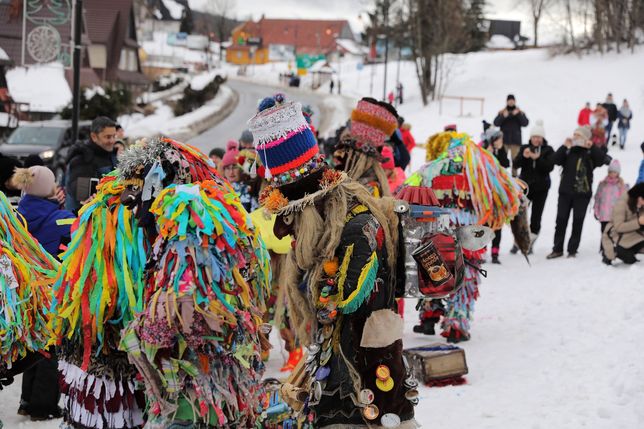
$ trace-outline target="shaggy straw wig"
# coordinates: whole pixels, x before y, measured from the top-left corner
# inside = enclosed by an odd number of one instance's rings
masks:
[[[391,196],[387,177],[379,159],[368,155],[358,150],[347,148],[347,155],[344,169],[348,176],[354,180],[358,181],[371,173],[373,174],[380,187],[380,195],[388,197]]]
[[[347,215],[353,204],[359,203],[365,206],[384,228],[388,268],[391,275],[395,276],[396,245],[398,238],[398,218],[394,211],[394,200],[390,198],[375,199],[364,186],[354,181],[349,180],[342,183],[330,192],[315,205],[309,205],[300,212],[294,213],[294,223],[296,242],[294,250],[289,253],[284,271],[284,276],[281,282],[286,288],[290,317],[299,340],[305,345],[310,344],[310,332],[315,331],[316,321],[315,297],[319,296],[318,285],[324,274],[323,263],[334,258],[345,224]],[[309,290],[301,293],[299,285],[305,280]],[[303,279],[303,273],[308,273],[307,279]]]

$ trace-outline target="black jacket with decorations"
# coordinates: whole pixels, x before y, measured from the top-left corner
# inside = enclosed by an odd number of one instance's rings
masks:
[[[381,417],[388,413],[397,415],[403,422],[414,418],[413,404],[404,397],[409,388],[403,384],[409,375],[402,358],[402,319],[396,314],[394,277],[387,268],[387,254],[384,241],[384,230],[373,215],[363,206],[355,206],[348,216],[336,254],[339,265],[336,281],[338,295],[343,300],[338,304],[339,316],[334,325],[336,334],[333,344],[321,344],[321,353],[333,346],[334,351],[328,365],[331,371],[325,383],[320,403],[312,407],[316,414],[315,427],[322,427],[330,425],[381,425]],[[357,396],[356,385],[361,389],[370,389],[374,394],[373,404],[378,407],[379,415],[375,420],[367,420],[363,417],[362,408],[355,406],[350,398],[352,394]],[[376,384],[376,369],[383,364],[389,369],[394,384],[390,391],[382,391]],[[345,359],[351,363],[355,372],[348,369]],[[351,373],[359,375],[359,380],[352,379]]]

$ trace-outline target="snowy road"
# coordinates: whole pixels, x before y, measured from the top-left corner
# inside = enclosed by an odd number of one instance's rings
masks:
[[[287,100],[299,101],[305,104],[310,104],[314,109],[313,122],[316,127],[320,121],[320,109],[318,105],[320,97],[314,94],[298,90],[280,89],[276,87],[266,86],[239,80],[229,79],[227,85],[237,92],[239,96],[239,102],[237,108],[226,118],[214,127],[187,142],[193,145],[207,153],[215,147],[225,148],[226,142],[231,139],[238,139],[245,128],[247,120],[255,114],[258,103],[261,99],[279,92],[285,93]]]

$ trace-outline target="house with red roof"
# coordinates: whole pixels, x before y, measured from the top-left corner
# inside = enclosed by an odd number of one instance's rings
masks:
[[[356,43],[355,37],[347,20],[318,20],[296,19],[271,19],[263,17],[258,21],[246,21],[235,28],[232,32],[232,44],[227,49],[226,56],[227,62],[240,65],[253,64],[262,64],[272,61],[282,61],[291,60],[300,55],[327,55],[343,51],[348,41]]]

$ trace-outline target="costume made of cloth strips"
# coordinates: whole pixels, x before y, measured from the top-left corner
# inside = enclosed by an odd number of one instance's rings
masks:
[[[465,133],[450,132],[439,133],[429,138],[427,145],[427,162],[405,182],[407,189],[401,190],[401,194],[412,194],[409,188],[418,187],[431,188],[439,206],[440,215],[437,222],[421,223],[412,222],[405,227],[405,241],[407,245],[407,287],[419,278],[414,274],[415,262],[410,256],[417,244],[425,235],[440,232],[454,236],[462,249],[465,262],[462,283],[454,294],[446,298],[443,302],[426,300],[421,305],[421,322],[435,323],[443,316],[442,333],[451,343],[469,339],[470,325],[475,301],[479,296],[480,268],[485,243],[480,240],[481,245],[466,245],[470,233],[485,235],[487,240],[491,239],[490,229],[473,230],[465,228],[469,225],[485,226],[495,230],[510,222],[519,212],[523,199],[521,187],[498,162],[491,153],[475,144]]]
[[[11,205],[4,193],[0,192],[0,388],[11,383],[14,376],[22,372],[40,360],[43,354],[47,355],[46,349],[51,333],[47,325],[47,310],[50,304],[50,290],[55,278],[59,263],[29,234],[24,219]]]
[[[59,352],[59,369],[64,422],[62,428],[97,428],[114,429],[139,428],[144,424],[143,413],[145,404],[143,392],[136,382],[137,369],[129,363],[126,353],[118,350],[122,330],[143,309],[143,274],[150,243],[133,215],[121,202],[120,197],[127,186],[112,173],[101,180],[94,199],[81,208],[78,218],[72,226],[72,235],[68,248],[62,255],[62,264],[54,289],[51,322]]]
[[[154,237],[148,253],[148,263],[145,271],[144,310],[122,331],[121,348],[140,372],[146,386],[148,420],[144,428],[253,428],[261,411],[261,377],[264,368],[260,356],[259,332],[270,282],[270,265],[267,250],[230,184],[221,178],[206,156],[190,146],[167,139],[160,139],[142,143],[127,151],[120,160],[119,178],[129,184],[126,198],[136,203],[137,216]]]
[[[290,317],[301,343],[307,346],[307,354],[281,389],[282,396],[289,405],[301,428],[353,428],[410,425],[415,428],[413,402],[405,396],[418,385],[402,358],[402,320],[395,312],[393,269],[396,257],[397,221],[391,198],[375,199],[364,186],[350,179],[345,173],[329,169],[319,158],[316,146],[309,150],[307,145],[311,137],[299,103],[286,103],[263,110],[248,122],[255,139],[260,160],[268,162],[267,170],[287,169],[302,172],[287,181],[275,181],[260,194],[260,205],[277,216],[274,229],[277,238],[292,232],[296,244],[287,259],[285,275]]]

